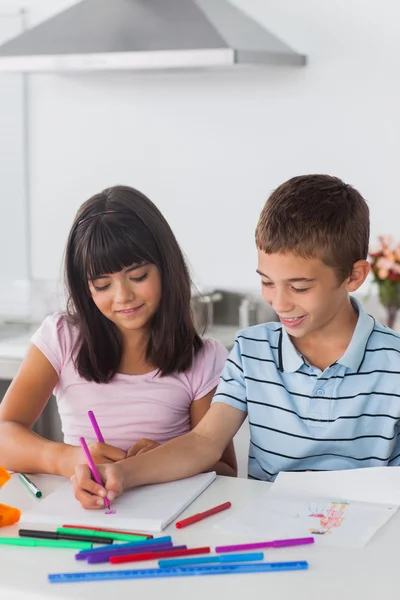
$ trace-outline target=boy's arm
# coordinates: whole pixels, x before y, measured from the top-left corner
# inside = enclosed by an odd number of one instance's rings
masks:
[[[225,449],[240,427],[247,413],[222,403],[214,403],[199,424],[189,433],[174,439],[147,453],[127,459],[119,463],[121,472],[124,489],[146,484],[165,482],[185,478],[210,469],[220,460]]]
[[[113,465],[101,465],[97,468],[104,483],[104,487],[93,481],[87,465],[78,465],[72,480],[77,500],[87,509],[103,508],[105,494],[111,501],[125,490],[136,486],[170,481],[185,478],[212,469],[220,459],[247,416],[246,385],[241,360],[239,343],[235,343],[222,373],[220,382],[210,408],[200,422],[190,433],[172,440],[154,449],[150,452],[133,456]]]
[[[247,408],[246,387],[239,342],[236,341],[223,369],[219,385],[210,408],[202,419],[191,432],[183,436],[174,439],[149,453],[121,461],[122,489],[145,484],[170,481],[187,477],[209,470],[220,460],[225,450],[244,421],[247,415]]]

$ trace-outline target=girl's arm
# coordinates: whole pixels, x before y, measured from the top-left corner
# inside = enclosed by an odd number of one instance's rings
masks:
[[[237,477],[237,463],[233,441],[230,441],[221,458],[214,466],[212,470],[216,471],[218,475]],[[215,388],[205,396],[203,398],[193,401],[191,405],[190,415],[191,421],[191,429],[193,430],[206,414],[210,407],[212,399],[217,388]]]
[[[32,427],[40,416],[49,400],[58,381],[58,375],[49,361],[35,345],[31,345],[19,370],[0,405],[0,455],[2,465],[10,470],[29,473],[36,472],[54,474],[69,477],[73,474],[76,465],[84,461],[82,450],[78,447],[47,440],[31,431]],[[115,448],[102,444],[94,444],[90,446],[96,462],[102,462],[112,460],[120,460],[125,457],[125,453]],[[115,452],[115,457],[109,456]]]

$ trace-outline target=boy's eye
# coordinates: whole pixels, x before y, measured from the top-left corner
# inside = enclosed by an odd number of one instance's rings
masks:
[[[267,282],[262,280],[262,286],[267,287],[272,287],[273,285],[273,283],[271,282]]]
[[[297,293],[307,292],[310,288],[294,288],[293,286],[292,290]]]

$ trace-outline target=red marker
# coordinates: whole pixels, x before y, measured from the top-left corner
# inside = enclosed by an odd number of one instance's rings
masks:
[[[185,556],[203,554],[207,554],[211,551],[210,547],[198,547],[200,548],[184,549],[179,550],[175,549],[161,551],[147,552],[138,554],[122,555],[118,555],[110,556],[110,563],[117,564],[128,562],[136,562],[148,560],[153,560],[161,558],[165,558]]]
[[[182,528],[197,522],[203,519],[218,513],[227,509],[231,507],[231,502],[227,502],[213,508],[203,512],[194,515],[177,522],[175,523],[176,528]]]
[[[108,529],[90,526],[73,525],[69,524],[63,524],[62,527],[67,528],[79,529],[96,531],[112,533],[129,535],[136,536],[140,536],[149,539],[154,537],[153,535],[144,533],[138,533],[131,531],[125,531],[113,529]]]

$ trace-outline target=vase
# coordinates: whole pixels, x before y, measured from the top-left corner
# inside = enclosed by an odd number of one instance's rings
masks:
[[[381,303],[386,309],[386,325],[392,329],[394,329],[397,313],[399,309],[400,305],[400,283],[391,281],[387,279],[380,283],[379,288],[379,298]]]
[[[396,305],[390,305],[386,307],[387,309],[387,318],[386,323],[389,328],[394,329],[397,314],[398,308]]]

